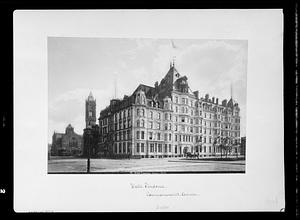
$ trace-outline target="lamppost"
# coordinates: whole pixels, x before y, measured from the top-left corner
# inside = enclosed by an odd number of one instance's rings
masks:
[[[85,130],[85,147],[88,149],[86,150],[87,156],[87,173],[90,173],[90,151],[92,138],[91,137],[92,133],[91,135],[91,128],[87,127]]]

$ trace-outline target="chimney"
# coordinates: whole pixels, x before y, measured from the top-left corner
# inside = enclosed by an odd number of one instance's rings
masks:
[[[194,94],[198,100],[199,97],[199,91],[194,91]]]
[[[225,106],[227,105],[227,99],[225,99],[222,101],[222,105]]]
[[[216,103],[218,106],[218,98],[216,98]]]
[[[214,103],[215,99],[216,98],[212,97],[212,103]]]
[[[206,94],[205,97],[205,101],[208,101],[209,97],[209,94]]]

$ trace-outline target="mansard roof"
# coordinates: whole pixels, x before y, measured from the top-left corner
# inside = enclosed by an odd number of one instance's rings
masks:
[[[133,93],[132,95],[134,95],[139,91],[141,90],[144,91],[144,92],[146,96],[146,98],[151,98],[151,95],[152,97],[155,93],[155,88],[153,87],[142,84],[140,84]]]
[[[100,117],[105,117],[118,111],[122,109],[126,108],[135,103],[136,94],[140,91],[143,91],[145,94],[147,100],[148,98],[147,104],[151,103],[151,100],[159,104],[161,108],[163,105],[163,101],[165,97],[172,97],[172,92],[175,91],[188,94],[194,97],[200,101],[203,102],[216,104],[220,106],[228,107],[233,106],[238,106],[237,102],[232,99],[231,98],[227,104],[227,100],[223,100],[226,104],[224,106],[223,103],[215,103],[214,98],[211,100],[207,94],[205,98],[199,98],[199,91],[192,91],[188,84],[188,80],[187,76],[180,74],[177,70],[174,65],[170,64],[170,68],[164,78],[159,82],[161,83],[156,82],[154,87],[143,84],[139,84],[138,86],[130,96],[124,96],[123,99],[112,99],[109,106],[108,106],[100,112]]]

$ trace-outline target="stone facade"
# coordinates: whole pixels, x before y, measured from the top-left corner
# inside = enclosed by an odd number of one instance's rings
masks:
[[[99,154],[104,152],[109,155],[129,155],[133,157],[180,157],[189,154],[204,157],[216,156],[225,150],[225,146],[230,146],[230,153],[234,153],[239,154],[238,144],[240,143],[240,110],[238,104],[231,97],[229,101],[223,100],[220,104],[218,98],[212,97],[211,99],[208,94],[203,97],[199,97],[199,91],[191,91],[188,84],[188,77],[180,75],[173,63],[165,77],[158,83],[157,81],[153,87],[140,84],[131,96],[124,96],[123,100],[115,99],[111,100],[110,105],[100,112],[99,123],[99,147],[95,154]]]
[[[55,131],[52,137],[51,154],[53,156],[71,156],[69,155],[76,156],[80,156],[82,153],[83,147],[83,143],[82,136],[77,134],[74,132],[74,128],[69,124],[66,129],[64,133],[56,133]]]

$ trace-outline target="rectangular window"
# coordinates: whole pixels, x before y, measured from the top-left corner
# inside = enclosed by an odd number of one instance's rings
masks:
[[[171,141],[171,134],[169,134],[169,141]]]
[[[123,142],[123,153],[126,153],[126,142]]]
[[[138,130],[136,133],[137,138],[136,136],[136,139],[140,139],[140,132]]]
[[[161,139],[160,135],[162,134],[158,133],[157,134],[157,140],[160,140]]]
[[[130,153],[131,143],[127,143],[127,153]]]
[[[157,123],[157,129],[161,130],[159,129],[161,129],[161,124],[159,123]]]
[[[171,152],[171,144],[169,144],[169,152]]]
[[[119,153],[122,153],[122,146],[120,142],[119,145]]]
[[[158,152],[162,152],[162,145],[160,144],[158,144]]]
[[[145,135],[144,131],[142,131],[141,134],[141,139],[145,139],[144,135]]]
[[[114,152],[117,153],[117,143],[115,143],[114,146]]]
[[[165,132],[164,136],[164,140],[167,141],[167,134]]]
[[[165,153],[167,153],[167,144],[165,144]]]
[[[140,149],[140,145],[141,144],[137,143],[137,149],[136,147],[137,153],[139,153]]]
[[[154,144],[150,144],[150,152],[154,152]]]
[[[152,140],[153,138],[153,133],[151,132],[149,132],[149,140]]]
[[[144,143],[141,143],[141,152],[144,152]]]

